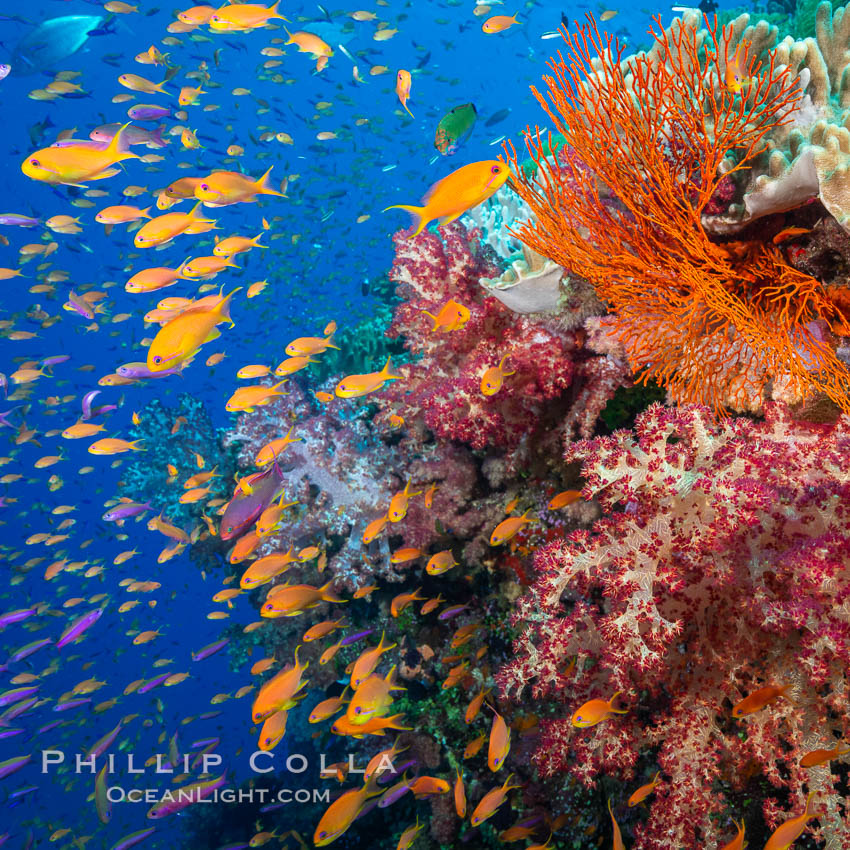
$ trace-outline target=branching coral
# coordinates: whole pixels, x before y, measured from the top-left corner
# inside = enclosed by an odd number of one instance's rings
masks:
[[[784,406],[769,406],[765,422],[740,419],[713,423],[709,410],[693,406],[669,409],[656,404],[638,418],[635,430],[572,445],[565,460],[584,462],[585,498],[597,497],[606,513],[589,531],[577,531],[537,552],[533,590],[520,599],[514,623],[520,630],[515,659],[500,672],[502,692],[517,698],[527,690],[556,714],[545,721],[535,759],[544,776],[568,771],[589,785],[601,774],[630,781],[640,758],[655,760],[664,776],[645,824],[636,828],[636,848],[719,846],[718,815],[740,817],[723,796],[743,787],[753,765],[778,792],[762,801],[765,819],[772,828],[783,817],[785,796],[802,810],[803,784],[819,793],[820,828],[829,848],[848,847],[850,835],[840,777],[823,768],[808,771],[798,763],[806,750],[832,746],[848,733],[850,637],[850,421],[845,415],[833,426],[797,426]],[[586,730],[572,727],[569,715],[590,698],[607,698],[620,689],[628,713]],[[731,706],[766,685],[790,685],[792,701],[779,700],[740,721],[732,719]]]
[[[723,179],[749,165],[763,147],[765,134],[789,121],[800,94],[797,77],[771,53],[739,95],[724,83],[735,41],[731,30],[699,29],[690,17],[656,33],[652,51],[622,59],[622,48],[609,36],[603,38],[592,21],[587,29],[567,35],[567,58],[549,61],[555,77],[545,77],[551,104],[534,88],[535,95],[568,144],[557,156],[538,133],[527,132],[526,143],[538,169],[526,175],[512,150],[517,189],[536,217],[518,228],[521,239],[538,252],[590,281],[613,313],[613,330],[622,342],[633,370],[668,387],[675,399],[740,410],[760,408],[767,383],[781,377],[786,394],[822,393],[849,411],[848,371],[821,332],[821,326],[837,319],[839,312],[817,281],[789,266],[773,244],[711,242],[700,219]]]

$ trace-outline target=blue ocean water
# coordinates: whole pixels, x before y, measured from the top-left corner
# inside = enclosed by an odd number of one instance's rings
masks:
[[[44,261],[69,274],[50,291],[36,292],[39,256],[20,267],[24,275],[3,281],[0,371],[9,376],[24,362],[65,354],[69,359],[1,404],[11,427],[0,429],[1,475],[22,476],[1,485],[0,546],[4,576],[0,612],[44,604],[48,612],[0,631],[0,662],[33,639],[57,639],[72,617],[96,607],[90,597],[109,593],[110,604],[84,641],[58,650],[49,645],[0,674],[0,694],[22,673],[38,673],[42,703],[2,729],[22,730],[0,740],[0,762],[31,754],[31,763],[0,780],[0,834],[11,846],[110,847],[128,833],[148,827],[145,804],[115,804],[109,825],[99,822],[93,801],[94,777],[69,763],[129,714],[122,737],[138,763],[166,750],[175,731],[185,752],[194,741],[220,736],[219,752],[234,784],[252,778],[244,754],[254,750],[246,699],[210,704],[216,694],[232,694],[251,680],[247,663],[224,652],[194,664],[189,653],[221,637],[222,622],[205,618],[221,580],[206,578],[187,552],[159,565],[156,558],[167,540],[132,520],[119,528],[100,519],[132,459],[90,456],[86,440],[68,441],[47,432],[72,426],[81,412],[81,399],[121,363],[144,359],[142,316],[163,296],[193,294],[194,286],[179,284],[160,294],[129,295],[122,285],[143,264],[176,266],[195,249],[178,242],[161,252],[138,252],[124,225],[107,235],[93,216],[103,205],[125,203],[146,207],[156,202],[152,192],[181,177],[226,167],[257,177],[272,166],[276,187],[288,176],[287,196],[214,210],[221,234],[257,235],[269,223],[262,240],[269,248],[240,255],[239,266],[215,279],[229,289],[265,279],[270,283],[258,297],[235,304],[234,325],[216,345],[228,358],[213,369],[203,364],[207,351],[182,375],[123,387],[103,387],[94,404],[116,405],[101,436],[129,436],[132,414],[157,399],[173,409],[183,393],[204,404],[216,428],[233,422],[223,403],[238,366],[279,361],[290,337],[317,334],[333,319],[343,328],[372,317],[378,307],[375,284],[392,264],[391,232],[408,224],[404,212],[380,212],[389,204],[416,203],[430,184],[461,164],[497,156],[502,136],[520,143],[522,128],[544,118],[531,92],[558,41],[540,39],[562,21],[604,11],[601,4],[524,3],[521,8],[493,5],[493,12],[518,13],[521,24],[492,37],[482,33],[471,3],[363,3],[379,17],[375,21],[353,22],[353,4],[281,4],[293,27],[320,32],[336,52],[320,74],[309,56],[286,47],[281,66],[263,73],[261,49],[284,29],[218,35],[199,28],[197,41],[178,33],[179,45],[163,45],[175,9],[142,0],[136,13],[111,15],[98,2],[57,0],[5,1],[0,10],[0,61],[13,64],[1,87],[3,167],[0,171],[0,211],[38,218],[35,227],[0,225],[0,267],[17,268],[22,245],[55,241],[58,248]],[[184,74],[201,66],[210,74],[205,91],[185,122],[168,117],[165,128],[181,122],[193,128],[203,148],[183,151],[177,136],[159,154],[162,162],[125,162],[122,175],[90,185],[109,194],[90,199],[80,189],[36,183],[20,172],[20,161],[67,129],[80,139],[101,123],[123,122],[132,103],[175,103]],[[43,21],[70,15],[98,15],[104,21],[80,49],[45,68],[15,62],[15,47]],[[153,44],[183,69],[166,87],[168,94],[138,94],[134,101],[115,103],[119,74],[134,73],[159,81],[163,70],[133,61]],[[437,122],[450,108],[470,101],[477,107],[478,125],[462,149],[451,158],[438,155],[433,143]],[[670,18],[670,8],[614,7],[608,27],[633,49],[643,44],[650,13]],[[105,291],[106,310],[92,322],[62,307],[70,290]],[[145,846],[186,847],[184,817],[162,820]],[[192,674],[178,686],[124,696],[127,684],[168,671]],[[80,72],[72,81],[83,89],[47,102],[29,97],[63,71]],[[90,677],[105,683],[81,707],[55,713],[56,700]],[[126,578],[160,583],[129,613],[118,613]],[[394,89],[396,68],[412,69],[411,119],[401,111]],[[80,234],[50,233],[42,223],[56,214],[79,217]],[[168,775],[131,776],[123,759],[119,771],[127,786],[168,786]],[[42,576],[47,565],[60,558],[86,563],[49,581]],[[44,749],[65,751],[64,769],[41,770]],[[160,630],[153,642],[135,647],[128,631]],[[70,535],[51,545],[27,542],[45,531]],[[230,617],[244,625],[257,614],[238,602]],[[379,20],[399,31],[389,40],[373,40]],[[136,492],[133,497],[163,511],[157,492]],[[170,439],[175,458],[191,435],[181,430]],[[287,740],[276,752],[278,764],[301,743]],[[293,144],[260,140],[267,133],[289,133]],[[115,555],[134,548],[139,553],[122,565],[113,565]],[[352,80],[352,62],[339,45],[355,58],[363,83]],[[34,468],[39,458],[62,455],[53,466]],[[15,444],[24,428],[35,429],[34,439]],[[11,330],[35,333],[32,339],[11,340]],[[121,189],[141,186],[138,196],[122,199]],[[95,714],[94,705],[116,698],[116,704]],[[245,149],[235,160],[226,151],[234,144]],[[68,514],[51,513],[60,504],[74,507]],[[89,566],[103,570],[85,578]],[[56,530],[69,517],[75,524]]]

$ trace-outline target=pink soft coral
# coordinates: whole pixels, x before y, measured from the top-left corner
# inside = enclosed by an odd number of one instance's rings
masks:
[[[712,846],[728,833],[713,815],[741,816],[723,800],[718,779],[739,788],[754,764],[776,788],[788,788],[792,807],[802,810],[804,782],[819,792],[820,830],[838,846],[850,846],[850,825],[841,813],[840,778],[802,770],[798,761],[805,751],[830,745],[848,733],[850,631],[850,420],[845,415],[836,425],[805,428],[791,421],[787,408],[769,405],[764,423],[741,419],[716,424],[707,409],[694,406],[670,409],[654,405],[638,418],[635,430],[572,445],[565,460],[584,462],[585,498],[596,498],[607,513],[588,531],[577,531],[537,552],[534,587],[518,602],[516,656],[499,674],[503,692],[517,698],[526,690],[556,709],[544,722],[535,760],[544,776],[568,771],[589,785],[602,773],[630,782],[639,759],[656,761],[664,778],[651,803],[649,820],[635,828],[636,849]],[[618,689],[629,712],[586,730],[571,727],[570,714],[591,697],[609,698]],[[739,722],[731,718],[731,706],[766,684],[791,684],[793,702],[781,700]],[[784,814],[775,800],[763,802],[770,827]]]

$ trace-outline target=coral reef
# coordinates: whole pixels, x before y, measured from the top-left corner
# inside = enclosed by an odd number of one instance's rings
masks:
[[[769,404],[763,423],[742,418],[715,423],[707,409],[691,406],[669,409],[656,404],[639,416],[634,430],[571,445],[564,459],[583,462],[584,496],[597,498],[606,514],[587,531],[576,531],[536,552],[532,590],[519,600],[514,624],[520,631],[515,658],[497,674],[502,692],[527,705],[530,697],[557,714],[544,718],[535,760],[544,777],[568,772],[590,786],[602,773],[628,783],[648,758],[663,775],[645,823],[635,827],[636,848],[712,846],[726,830],[727,801],[756,770],[768,780],[770,791],[762,803],[765,820],[773,829],[789,807],[802,809],[804,783],[818,794],[820,833],[830,847],[846,847],[850,836],[843,808],[844,779],[828,770],[802,768],[799,758],[809,750],[833,745],[847,734],[846,718],[850,699],[850,612],[847,601],[850,542],[850,421],[845,415],[834,425],[804,426],[794,422],[785,406]],[[610,698],[617,691],[626,713],[587,729],[573,727],[569,715],[590,698]],[[736,721],[731,707],[765,686],[790,686],[790,695]]]
[[[791,122],[801,100],[797,75],[773,52],[739,95],[725,83],[731,52],[744,38],[740,28],[697,30],[696,16],[686,16],[654,35],[656,43],[649,52],[622,59],[622,48],[591,26],[567,36],[567,61],[550,61],[554,77],[545,77],[551,104],[535,89],[536,96],[568,144],[556,154],[539,134],[527,133],[526,144],[539,168],[527,174],[512,153],[517,189],[535,216],[517,230],[522,242],[590,282],[611,311],[611,330],[621,342],[633,371],[668,388],[675,401],[705,403],[717,410],[759,411],[776,382],[784,399],[798,401],[820,393],[848,411],[848,369],[836,356],[829,325],[841,320],[841,313],[818,281],[789,266],[777,245],[760,241],[720,244],[711,240],[703,229],[702,212],[731,175],[749,168],[770,135]],[[759,49],[769,35],[766,24],[745,36]],[[694,108],[694,94],[699,92],[700,108]]]

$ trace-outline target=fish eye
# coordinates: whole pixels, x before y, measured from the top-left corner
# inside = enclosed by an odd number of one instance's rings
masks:
[[[201,185],[200,183],[200,187],[203,191],[207,191],[210,189],[209,188],[208,184],[204,183],[202,183]]]
[[[40,162],[36,159],[30,159],[30,164],[35,167],[40,167]]]
[[[323,831],[319,833],[320,840],[326,837],[327,835],[328,834],[324,831]]]
[[[491,167],[491,173],[496,174],[500,173],[501,169],[501,167],[497,165],[495,165]]]
[[[153,361],[154,363],[158,364],[160,363],[162,359],[161,356],[154,356]]]
[[[361,712],[361,707],[359,706],[355,708],[355,712],[356,714],[360,714]]]

